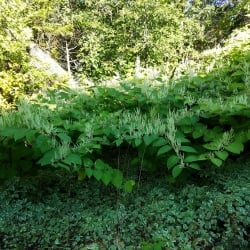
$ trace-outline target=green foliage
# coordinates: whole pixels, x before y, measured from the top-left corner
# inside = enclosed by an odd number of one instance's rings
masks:
[[[49,18],[54,12],[57,6],[56,2],[43,0],[35,0],[31,2],[18,0],[9,0],[11,1],[2,0],[0,7],[1,16],[0,19],[0,113],[5,109],[15,106],[18,100],[31,95],[52,86],[56,87],[58,83],[53,76],[49,76],[32,67],[30,63],[30,58],[27,49],[31,41],[38,38],[34,37],[39,33],[39,37],[43,32],[43,36],[50,23]],[[51,30],[55,30],[56,23],[54,19],[54,26],[50,27]],[[59,1],[61,4],[63,1]]]
[[[77,33],[81,32],[82,34],[78,44],[81,48],[78,52],[78,57],[81,64],[79,72],[90,77],[94,77],[98,79],[104,76],[113,76],[117,71],[123,75],[131,75],[134,71],[136,58],[140,58],[141,67],[146,67],[160,65],[165,62],[173,68],[179,60],[191,51],[195,40],[201,39],[202,30],[198,22],[189,18],[182,13],[186,5],[180,1],[174,4],[167,1],[130,1],[126,2],[120,1],[91,1],[86,3],[78,9],[78,14],[74,15],[75,31]]]
[[[70,175],[62,170],[54,172],[48,171],[42,171],[38,176],[20,179],[18,178],[7,181],[1,188],[0,197],[0,249],[25,249],[34,248],[43,249],[47,248],[60,249],[149,249],[200,250],[212,248],[226,250],[240,249],[245,250],[249,249],[250,201],[249,159],[242,159],[242,161],[236,161],[232,167],[235,171],[229,172],[216,173],[215,178],[211,178],[208,185],[204,184],[200,186],[191,183],[182,187],[165,184],[165,178],[158,178],[142,181],[141,189],[137,189],[131,194],[119,192],[110,186],[106,187],[97,182],[76,182],[75,176]]]
[[[74,91],[66,88],[59,91],[52,91],[29,102],[24,101],[20,103],[17,111],[5,113],[0,118],[0,129],[1,151],[5,152],[1,157],[2,164],[1,171],[2,177],[28,169],[33,165],[60,167],[78,173],[80,179],[93,177],[106,185],[111,184],[118,188],[123,188],[129,191],[133,188],[133,182],[126,182],[123,175],[124,171],[112,158],[113,154],[118,154],[126,147],[131,153],[132,160],[128,170],[132,173],[138,168],[139,173],[155,171],[166,174],[178,179],[182,176],[188,176],[197,171],[205,171],[209,162],[218,168],[229,158],[242,153],[245,148],[245,144],[249,142],[249,81],[248,76],[249,53],[243,53],[234,49],[232,53],[222,58],[223,65],[227,58],[230,63],[230,67],[226,66],[206,74],[202,73],[194,78],[184,77],[177,81],[166,84],[163,80],[133,80],[121,82],[119,86],[111,87],[102,86]],[[238,90],[232,83],[237,82]],[[24,160],[25,164],[21,165],[20,161]]]

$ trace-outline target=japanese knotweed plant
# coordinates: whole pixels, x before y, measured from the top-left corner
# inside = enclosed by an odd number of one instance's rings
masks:
[[[88,122],[84,118],[74,122],[69,120],[68,124],[58,123],[58,110],[54,110],[50,109],[46,106],[39,106],[25,102],[21,102],[18,110],[3,114],[0,118],[0,128],[1,152],[2,152],[0,160],[1,164],[0,177],[5,178],[18,174],[27,172],[38,165],[42,166],[51,166],[57,168],[63,168],[68,170],[77,172],[80,180],[84,179],[86,176],[90,178],[93,177],[107,185],[111,183],[118,188],[122,187],[129,192],[133,189],[134,180],[125,181],[122,172],[118,169],[113,168],[102,160],[97,158],[103,144],[109,144],[109,141],[102,134],[101,128],[107,127],[108,119],[102,114],[98,117],[94,115]],[[102,119],[98,126],[94,126],[100,118]],[[99,136],[97,130],[101,133]],[[72,136],[77,136],[76,139]]]

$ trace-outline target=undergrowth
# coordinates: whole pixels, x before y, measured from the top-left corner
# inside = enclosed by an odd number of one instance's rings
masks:
[[[250,139],[250,113],[249,70],[250,54],[245,52],[235,50],[227,58],[227,64],[207,74],[201,73],[194,77],[184,77],[176,81],[165,82],[161,79],[150,80],[144,79],[134,79],[122,82],[117,86],[113,87],[101,86],[85,89],[71,90],[66,88],[40,95],[32,101],[21,101],[17,111],[3,113],[0,118],[1,161],[0,178],[8,178],[14,175],[22,175],[34,173],[38,167],[50,166],[56,168],[63,168],[77,173],[80,179],[93,177],[106,185],[111,184],[117,188],[122,188],[130,192],[135,184],[135,179],[126,179],[122,170],[112,156],[122,153],[126,150],[133,152],[129,172],[137,170],[141,173],[147,171],[149,176],[153,171],[168,176],[171,183],[185,176],[192,176],[197,171],[204,170],[212,164],[216,168],[220,168],[228,158],[232,158],[243,152]]]
[[[202,250],[206,249],[227,250],[239,249],[244,250],[249,249],[250,217],[250,186],[249,159],[244,158],[228,165],[227,172],[217,170],[216,178],[211,178],[208,184],[197,185],[195,181],[189,181],[183,186],[166,184],[165,178],[159,176],[146,180],[142,179],[140,187],[136,187],[132,193],[118,191],[110,186],[105,187],[100,183],[87,181],[77,182],[74,175],[69,175],[66,171],[58,170],[53,172],[43,170],[35,177],[16,178],[9,180],[1,187],[0,200],[0,248],[4,250],[11,249],[74,249],[78,250],[97,249],[141,249]]]

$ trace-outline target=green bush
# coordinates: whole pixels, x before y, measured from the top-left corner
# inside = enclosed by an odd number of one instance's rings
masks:
[[[55,90],[39,96],[31,102],[21,101],[17,111],[5,113],[0,117],[0,139],[2,143],[0,147],[3,153],[0,158],[3,163],[0,169],[0,177],[5,178],[12,175],[29,173],[36,169],[37,165],[64,168],[78,173],[80,179],[93,177],[107,185],[111,183],[118,188],[124,188],[130,191],[134,185],[134,180],[125,180],[123,171],[119,165],[119,157],[126,151],[132,152],[129,173],[137,169],[140,173],[144,171],[150,175],[153,171],[170,176],[168,181],[173,181],[182,176],[189,176],[200,170],[205,171],[210,162],[216,168],[222,167],[227,159],[243,152],[250,138],[249,123],[250,116],[249,103],[249,70],[246,66],[250,60],[248,52],[242,55],[241,51],[235,51],[227,56],[231,66],[225,64],[226,57],[223,61],[225,66],[206,74],[201,74],[191,78],[185,77],[177,81],[166,82],[161,79],[149,80],[133,80],[121,82],[119,86],[113,87],[101,86],[85,89],[72,90],[68,89]],[[242,58],[238,62],[238,55]]]
[[[250,160],[243,159],[234,163],[232,167],[234,171],[220,173],[217,171],[216,178],[211,178],[208,185],[198,185],[191,182],[184,187],[173,186],[166,184],[165,178],[154,178],[150,180],[141,180],[140,187],[131,194],[120,192],[111,187],[105,187],[97,182],[93,183],[88,181],[76,182],[75,178],[62,171],[51,172],[43,171],[36,177],[17,178],[8,181],[1,187],[0,200],[0,246],[2,250],[13,249],[107,249],[158,249],[184,250],[193,249],[214,249],[218,250],[249,249],[250,211],[250,177]]]

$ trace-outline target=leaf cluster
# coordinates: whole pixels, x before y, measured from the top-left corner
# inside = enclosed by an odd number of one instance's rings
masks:
[[[250,139],[249,124],[249,85],[248,72],[249,53],[242,55],[241,51],[234,51],[228,58],[230,65],[221,68],[208,74],[201,73],[193,78],[185,77],[179,80],[166,83],[163,79],[147,80],[133,80],[122,82],[116,87],[97,86],[89,89],[70,90],[66,88],[59,91],[53,91],[29,102],[21,102],[17,111],[6,113],[1,116],[0,121],[1,130],[0,134],[2,157],[1,178],[31,170],[36,165],[62,168],[78,173],[79,179],[92,178],[102,181],[105,185],[112,184],[116,187],[132,190],[134,183],[133,179],[125,180],[123,175],[125,171],[119,164],[119,159],[115,161],[121,152],[130,151],[132,158],[129,164],[129,172],[139,171],[139,180],[143,172],[155,172],[168,175],[168,180],[172,182],[182,176],[186,178],[198,171],[206,171],[210,163],[217,167],[221,167],[228,158],[242,153]]]

